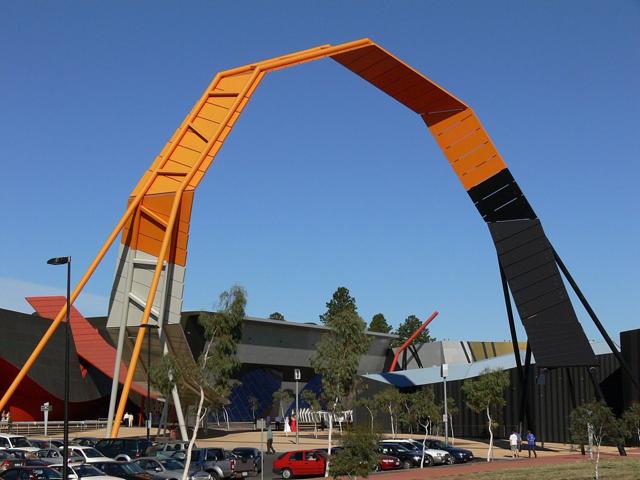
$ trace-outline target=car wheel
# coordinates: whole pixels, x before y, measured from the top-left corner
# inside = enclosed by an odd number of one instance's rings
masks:
[[[373,468],[374,473],[375,472],[379,472],[380,470],[380,466],[377,464],[375,464]]]
[[[220,480],[220,478],[217,472],[215,471],[208,471],[206,472],[210,474],[212,480]]]
[[[455,463],[455,458],[454,460],[453,456],[449,456],[447,457],[445,462],[447,465],[451,465]]]
[[[292,473],[290,469],[285,469],[287,468],[283,469],[281,474],[283,479],[288,479],[292,478]]]
[[[412,467],[412,463],[410,461],[406,460],[404,462],[403,460],[402,467],[404,469],[410,469]]]

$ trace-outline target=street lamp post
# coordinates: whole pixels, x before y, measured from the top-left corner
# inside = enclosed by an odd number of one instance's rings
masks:
[[[301,374],[300,369],[294,369],[294,376],[296,385],[296,389],[295,394],[296,392],[295,403],[295,410],[296,420],[295,425],[296,429],[295,433],[296,437],[296,444],[299,444],[299,424],[300,420],[299,415],[299,383],[298,383],[301,378]]]
[[[446,383],[446,379],[448,375],[448,364],[441,364],[441,375],[443,379],[443,387],[444,409],[444,413],[443,417],[445,436],[445,445],[448,445],[448,408]]]
[[[159,329],[158,325],[147,324],[141,325],[140,324],[140,328],[146,328],[148,335],[148,345],[147,368],[147,388],[146,411],[146,437],[147,441],[150,441],[150,432],[152,419],[151,415],[150,396],[150,379],[151,357],[151,329]]]
[[[48,260],[46,264],[55,265],[67,265],[66,305],[65,345],[64,376],[64,397],[63,430],[63,457],[62,476],[63,480],[68,480],[68,458],[69,436],[68,408],[69,404],[69,361],[70,339],[70,292],[71,270],[71,256],[66,257],[55,257]]]

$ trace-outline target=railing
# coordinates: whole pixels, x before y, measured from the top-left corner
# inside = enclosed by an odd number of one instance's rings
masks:
[[[5,422],[0,424],[0,432],[6,433],[9,432],[14,434],[29,435],[44,435],[44,421],[21,421],[19,422],[12,422],[11,426]],[[69,432],[80,432],[100,429],[106,427],[106,419],[99,419],[97,420],[73,421],[69,421]],[[64,421],[48,421],[47,426],[47,433],[49,436],[63,433]]]

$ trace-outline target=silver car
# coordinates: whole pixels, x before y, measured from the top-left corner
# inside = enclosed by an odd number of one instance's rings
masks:
[[[181,479],[184,468],[184,463],[174,458],[152,457],[145,457],[134,460],[133,462],[149,473],[157,477],[161,477],[168,480],[177,480]],[[205,471],[194,465],[189,470],[189,480],[212,480],[211,475]]]

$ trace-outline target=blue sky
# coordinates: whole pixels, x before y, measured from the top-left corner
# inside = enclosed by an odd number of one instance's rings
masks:
[[[0,307],[30,311],[22,296],[62,292],[65,271],[45,265],[47,257],[72,254],[77,280],[122,212],[131,189],[217,71],[312,46],[370,37],[474,107],[545,226],[545,230],[611,333],[638,327],[640,221],[638,217],[640,82],[640,8],[638,2],[391,1],[237,2],[64,2],[23,1],[3,4],[0,20],[0,138],[2,233],[0,256]],[[431,326],[435,337],[458,339],[507,339],[508,333],[494,248],[485,225],[421,121],[416,115],[329,59],[273,74],[263,82],[198,190],[192,220],[184,309],[211,308],[219,292],[237,282],[248,289],[250,315],[265,316],[276,310],[295,321],[316,321],[337,285],[350,288],[365,319],[381,311],[395,326],[410,313],[425,317],[437,308],[441,313]],[[76,305],[87,315],[104,314],[116,262],[112,251]],[[594,327],[584,322],[589,338],[597,338]]]

